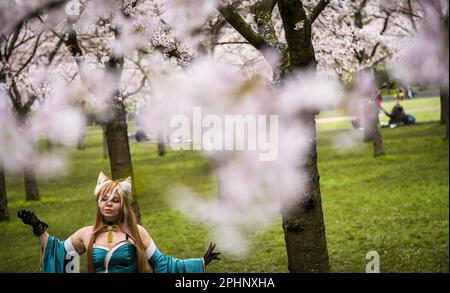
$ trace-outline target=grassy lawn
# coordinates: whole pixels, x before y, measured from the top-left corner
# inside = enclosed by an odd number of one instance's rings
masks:
[[[332,146],[333,137],[344,130],[318,131],[318,153],[324,214],[331,267],[333,272],[365,272],[366,252],[374,250],[380,254],[381,272],[449,272],[449,236],[448,141],[442,139],[444,127],[435,122],[392,129],[382,129],[386,156],[375,160],[372,156],[372,145],[361,143],[349,152],[336,151]],[[39,246],[29,227],[22,224],[14,215],[22,208],[35,210],[41,219],[50,225],[49,233],[63,240],[80,227],[92,224],[96,205],[92,193],[99,171],[103,170],[109,175],[109,162],[102,159],[101,136],[100,128],[92,127],[88,130],[86,150],[70,150],[71,158],[68,174],[59,178],[39,178],[42,201],[33,203],[24,201],[23,180],[20,176],[6,176],[11,220],[0,224],[0,272],[37,272],[38,266]],[[182,183],[201,193],[212,195],[216,188],[209,163],[199,153],[186,151],[182,152],[169,151],[165,157],[158,157],[155,144],[139,144],[131,142],[132,154],[143,226],[147,228],[160,249],[167,254],[181,258],[202,256],[210,240],[208,231],[187,220],[167,205],[164,195],[165,190],[174,183]],[[221,260],[208,266],[208,272],[287,272],[287,262],[280,217],[270,230],[249,235],[253,240],[253,254],[240,260],[225,254]],[[82,256],[81,269],[85,270],[85,260]],[[440,113],[436,110],[433,117]]]
[[[373,149],[372,144],[361,144],[349,152],[337,152],[333,150],[331,141],[336,132],[325,132],[319,135],[319,169],[321,180],[328,245],[333,271],[360,272],[364,270],[364,254],[373,249],[380,254],[382,272],[448,272],[449,258],[448,249],[449,229],[448,141],[443,140],[444,127],[436,123],[425,123],[412,126],[382,130],[383,141],[387,156],[375,159],[371,156]]]
[[[406,113],[414,115],[418,122],[423,122],[436,121],[440,119],[440,101],[439,97],[432,97],[428,98],[417,98],[409,100],[404,100],[399,103],[404,107]],[[352,128],[350,119],[339,121],[335,121],[332,119],[328,120],[324,120],[325,117],[327,119],[335,117],[345,117],[349,115],[341,110],[331,110],[322,112],[318,116],[317,126],[319,131],[326,130],[348,129]],[[383,102],[382,105],[388,112],[392,109],[396,102],[394,101],[390,101],[388,102]],[[390,119],[385,115],[380,113],[379,117],[381,122],[387,123]]]

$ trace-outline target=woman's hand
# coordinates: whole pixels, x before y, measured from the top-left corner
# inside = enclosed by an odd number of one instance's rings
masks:
[[[211,242],[203,258],[204,260],[205,266],[209,264],[212,260],[217,259],[215,260],[220,260],[220,258],[218,257],[220,254],[220,252],[213,252],[214,248],[215,248],[216,244],[213,244]]]
[[[34,235],[38,237],[43,234],[47,230],[48,226],[47,224],[39,220],[33,211],[21,210],[19,211],[18,212],[18,216],[21,220],[22,218],[23,223],[29,225],[33,227],[33,231]]]

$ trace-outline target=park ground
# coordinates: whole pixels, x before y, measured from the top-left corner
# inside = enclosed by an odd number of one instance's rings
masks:
[[[333,146],[336,135],[350,131],[350,120],[341,119],[346,115],[336,111],[323,112],[318,118],[318,161],[329,257],[332,272],[364,272],[367,261],[365,257],[367,252],[376,251],[380,254],[381,272],[449,272],[449,221],[448,140],[443,139],[445,128],[439,122],[439,97],[409,100],[402,103],[408,113],[415,115],[418,123],[412,126],[381,129],[386,156],[373,158],[372,144],[359,142],[351,151],[336,150]],[[91,126],[87,133],[85,150],[71,149],[68,173],[52,179],[39,178],[41,202],[24,202],[23,181],[21,176],[7,175],[7,187],[11,220],[0,223],[0,272],[38,272],[40,248],[29,227],[23,225],[15,215],[19,209],[30,209],[35,211],[42,220],[49,224],[49,233],[63,240],[80,227],[93,224],[95,205],[93,190],[100,169],[109,174],[109,162],[102,158],[102,140],[100,127]],[[165,199],[165,190],[174,183],[182,183],[205,195],[213,195],[216,187],[211,172],[211,166],[199,153],[188,151],[180,152],[170,151],[163,157],[158,157],[155,144],[138,144],[132,140],[131,148],[143,226],[147,228],[160,250],[169,255],[181,258],[202,256],[209,243],[208,230],[187,219],[169,206]],[[252,240],[251,253],[243,259],[224,254],[219,262],[214,262],[208,266],[208,272],[287,272],[287,262],[281,218],[276,218],[268,231],[256,231],[250,236]],[[81,269],[85,271],[85,258],[81,257]],[[393,102],[383,104],[386,109],[390,109]]]

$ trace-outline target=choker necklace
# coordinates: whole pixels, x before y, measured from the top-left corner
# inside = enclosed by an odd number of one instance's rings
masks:
[[[102,231],[104,232],[108,232],[108,243],[112,243],[113,239],[113,235],[112,231],[117,232],[119,231],[119,226],[115,224],[112,222],[107,222],[107,224],[102,225]]]

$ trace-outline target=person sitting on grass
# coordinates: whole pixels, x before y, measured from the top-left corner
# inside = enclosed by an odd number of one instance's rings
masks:
[[[134,273],[138,272],[175,273],[197,273],[204,272],[206,267],[212,260],[217,259],[220,253],[213,252],[215,245],[211,243],[203,258],[178,259],[165,255],[159,251],[146,229],[137,223],[131,204],[131,178],[120,180],[112,180],[108,178],[101,172],[98,178],[95,194],[97,201],[96,216],[94,225],[81,228],[64,241],[59,240],[47,233],[48,225],[38,219],[34,212],[22,210],[17,213],[24,223],[32,226],[34,235],[39,238],[41,245],[41,251],[40,268],[41,272],[63,273],[74,272],[79,272],[79,256],[87,251],[87,271],[99,273]]]
[[[404,125],[408,125],[413,124],[415,123],[416,119],[413,115],[407,114],[406,113],[403,107],[403,105],[402,107],[398,101],[393,108],[392,107],[391,113],[387,112],[384,108],[381,108],[385,115],[389,117],[390,119],[388,125],[388,126],[392,128]]]

